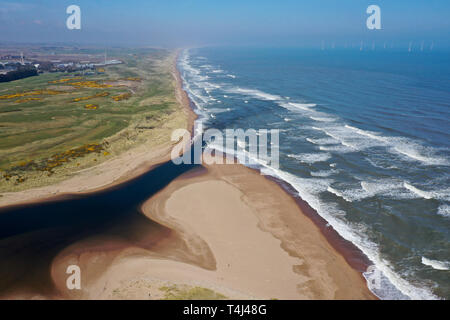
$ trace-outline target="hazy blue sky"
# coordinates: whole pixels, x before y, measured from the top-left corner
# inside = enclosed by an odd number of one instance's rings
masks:
[[[369,41],[434,41],[448,47],[450,36],[450,0],[307,0],[225,0],[126,0],[40,0],[6,1],[0,0],[0,41],[37,42],[70,42],[108,44],[130,44],[172,46],[212,44],[298,45],[318,44],[323,40],[340,42],[364,40]],[[66,7],[72,4],[80,5],[82,14],[82,30],[67,30],[65,23],[67,18]],[[366,25],[366,9],[371,3],[381,7],[382,30],[367,30]]]

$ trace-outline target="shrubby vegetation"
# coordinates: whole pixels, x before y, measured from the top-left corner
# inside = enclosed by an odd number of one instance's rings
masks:
[[[31,66],[22,66],[17,69],[18,70],[8,72],[8,73],[0,75],[0,82],[7,82],[26,78],[39,75],[37,69]]]

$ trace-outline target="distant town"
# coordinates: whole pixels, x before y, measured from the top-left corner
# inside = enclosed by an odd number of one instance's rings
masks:
[[[110,65],[121,64],[122,60],[108,59],[107,52],[91,52],[85,49],[80,49],[81,53],[76,53],[70,52],[64,47],[37,47],[29,49],[9,47],[10,48],[0,48],[0,82],[7,82],[38,75],[47,72],[78,72],[82,75],[87,75],[101,72],[103,67]]]

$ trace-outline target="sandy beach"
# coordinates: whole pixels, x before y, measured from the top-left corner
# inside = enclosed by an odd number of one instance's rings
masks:
[[[155,243],[146,249],[135,246],[122,246],[116,242],[96,237],[74,244],[59,254],[54,260],[52,266],[52,277],[60,292],[65,292],[65,267],[69,264],[78,264],[87,274],[83,279],[83,291],[62,297],[96,299],[156,299],[167,298],[167,290],[182,292],[202,288],[231,299],[375,299],[367,288],[361,273],[351,268],[342,256],[334,250],[311,220],[304,215],[294,200],[276,183],[241,165],[213,165],[195,173],[189,173],[177,179],[142,205],[142,211],[148,219],[158,223],[159,227],[149,234],[146,241]]]

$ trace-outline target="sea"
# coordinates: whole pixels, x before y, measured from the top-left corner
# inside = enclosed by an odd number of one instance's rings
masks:
[[[279,153],[279,167],[260,161],[257,166],[261,173],[282,180],[291,186],[295,196],[301,197],[343,238],[353,243],[372,263],[364,274],[370,290],[381,299],[450,299],[450,53],[429,48],[424,50],[371,48],[324,49],[249,47],[203,47],[186,49],[179,55],[178,64],[185,89],[193,103],[203,129],[279,129]],[[244,151],[249,157],[253,156],[247,143]]]

